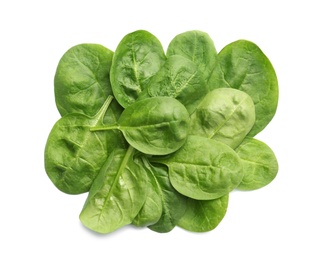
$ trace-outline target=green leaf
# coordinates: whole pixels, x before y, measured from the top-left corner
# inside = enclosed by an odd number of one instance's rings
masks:
[[[163,196],[163,192],[155,174],[153,172],[153,167],[150,165],[145,156],[140,156],[143,163],[144,170],[146,170],[148,178],[147,177],[148,183],[147,182],[148,191],[145,202],[143,206],[140,211],[134,219],[132,224],[136,226],[148,226],[157,223],[161,217],[163,212],[163,207],[164,201]]]
[[[252,100],[250,96],[244,92],[235,89],[227,88],[219,88],[221,89],[216,89],[208,93],[203,99],[191,116],[190,127],[190,134],[201,136],[220,141],[228,145],[234,149],[240,144],[251,129],[255,121],[255,108]]]
[[[138,30],[127,35],[122,39],[118,46],[114,55],[110,75],[110,77],[114,95],[118,102],[125,108],[134,103],[153,75],[156,74],[164,63],[166,58],[161,44],[157,38],[149,32],[142,30]]]
[[[240,184],[237,188],[240,190],[253,190],[261,188],[267,185],[276,177],[278,170],[278,163],[274,153],[268,145],[260,141],[253,138],[247,137],[237,149],[235,150],[241,159],[243,166],[244,172],[244,176]]]
[[[217,52],[214,43],[210,37],[207,33],[200,31],[195,30],[182,33],[176,36],[170,43],[167,50],[167,57],[174,55],[180,55],[194,62],[198,67],[203,76],[206,82],[209,78],[215,65]]]
[[[276,75],[273,67],[269,60],[257,45],[251,42],[244,40],[240,40],[232,43],[223,48],[217,55],[217,64],[212,74],[208,83],[211,90],[218,88],[234,88],[245,92],[250,95],[253,100],[255,106],[256,118],[255,124],[249,134],[252,137],[264,129],[274,116],[277,108],[278,100],[278,84]]]
[[[215,229],[225,216],[227,210],[228,204],[229,195],[227,194],[217,199],[211,200],[196,200],[189,198],[187,202],[187,207],[185,212],[181,219],[178,222],[178,226],[189,231],[196,232],[206,232]]]
[[[240,159],[233,149],[223,143],[210,139],[202,137],[190,135],[187,139],[186,143],[178,150],[174,153],[170,155],[161,157],[152,157],[151,161],[167,165],[169,169],[169,178],[172,185],[178,192],[188,197],[199,200],[209,200],[218,198],[225,195],[238,186],[242,179],[243,175],[242,167]]]
[[[61,58],[57,67],[54,80],[54,84],[56,104],[59,111],[62,116],[71,113],[81,113],[90,116],[94,116],[101,107],[109,95],[113,95],[111,88],[109,77],[110,69],[112,61],[113,52],[100,44],[79,44],[69,49]]]
[[[193,62],[179,55],[173,55],[168,58],[164,65],[156,75],[152,77],[147,87],[140,95],[139,99],[143,99],[148,97],[163,96],[173,97],[182,103],[188,111],[191,114],[203,97],[207,94],[208,90],[207,84],[205,82],[202,74]]]
[[[103,234],[112,232],[126,225],[131,223],[142,207],[145,201],[147,192],[147,176],[141,162],[133,158],[134,148],[130,147],[127,150],[123,149],[117,149],[112,152],[101,169],[90,190],[88,197],[80,214],[80,220],[86,227],[92,230]]]
[[[121,115],[117,125],[112,126],[96,127],[92,128],[93,131],[117,129],[121,130],[128,143],[138,150],[145,154],[160,155],[168,154],[173,152],[180,148],[185,142],[189,129],[189,115],[185,107],[180,102],[173,98],[169,97],[154,97],[138,101],[126,108]]]
[[[94,117],[89,117],[85,115],[73,113],[66,115],[56,122],[50,133],[46,144],[44,157],[45,163],[45,169],[49,177],[56,187],[65,193],[76,194],[87,192],[102,165],[112,150],[116,148],[122,148],[126,146],[125,140],[119,131],[105,132],[91,132],[89,128],[98,125],[102,125],[102,121],[108,107],[112,99],[112,95],[106,101],[103,106]]]
[[[160,199],[162,203],[162,213],[159,220],[154,224],[149,226],[149,229],[161,233],[166,233],[171,231],[176,225],[179,220],[183,215],[186,209],[186,204],[187,198],[176,191],[170,183],[168,174],[167,169],[164,165],[157,165],[147,164],[149,175],[152,175],[155,179],[159,188],[159,193]]]

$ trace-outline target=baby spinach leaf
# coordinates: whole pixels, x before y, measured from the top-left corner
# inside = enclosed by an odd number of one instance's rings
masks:
[[[90,116],[94,116],[101,107],[109,95],[112,95],[112,92],[109,77],[110,69],[112,61],[113,52],[100,44],[79,44],[69,49],[62,57],[57,67],[54,80],[55,98],[57,107],[61,115],[63,116],[69,113],[81,113]]]
[[[127,35],[122,39],[118,46],[114,55],[110,74],[110,78],[115,98],[125,108],[135,102],[139,95],[153,75],[156,74],[164,63],[166,58],[161,43],[155,36],[148,32],[143,30],[138,30]]]
[[[119,131],[107,132],[90,132],[90,127],[102,124],[103,117],[112,99],[111,95],[106,101],[103,106],[94,117],[74,113],[66,115],[57,121],[50,133],[45,148],[45,168],[49,177],[58,189],[66,193],[73,194],[77,194],[87,192],[102,165],[110,153],[111,150],[118,147],[122,148],[126,146],[124,138]]]
[[[208,93],[204,98],[191,116],[190,127],[190,134],[201,136],[220,141],[228,145],[234,149],[240,144],[251,129],[255,121],[255,108],[252,100],[250,96],[244,92],[235,89],[227,88],[219,88]]]
[[[275,114],[278,102],[278,84],[276,75],[273,67],[269,60],[257,45],[251,42],[244,40],[239,40],[228,45],[221,50],[217,56],[217,64],[212,74],[208,83],[210,89],[223,88],[229,87],[238,89],[243,91],[250,95],[255,105],[256,119],[255,123],[248,136],[254,136],[266,127]]]
[[[179,220],[183,215],[186,209],[186,204],[187,198],[176,191],[172,186],[169,180],[167,169],[164,165],[157,165],[147,164],[148,174],[154,177],[159,187],[159,195],[162,202],[162,213],[159,220],[154,224],[147,227],[154,231],[161,233],[165,233],[171,231],[176,225]]]
[[[99,233],[109,233],[121,227],[131,223],[144,204],[147,192],[147,176],[142,166],[142,163],[133,157],[134,152],[134,148],[130,147],[127,149],[115,149],[108,158],[101,169],[90,190],[88,197],[80,214],[80,221],[88,228]]]
[[[176,36],[170,43],[167,50],[167,57],[178,54],[183,56],[194,62],[196,64],[203,75],[205,81],[207,81],[209,78],[215,65],[217,52],[214,43],[210,37],[207,33],[200,31],[194,30],[182,33]]]
[[[193,62],[179,55],[175,55],[168,57],[164,65],[157,74],[153,76],[145,90],[140,95],[139,99],[158,96],[167,96],[172,97],[180,101],[186,108],[190,114],[192,113],[200,101],[208,92],[208,88],[203,78],[202,74]]]
[[[143,163],[144,169],[147,173],[148,187],[148,192],[146,197],[145,202],[140,211],[134,219],[132,224],[136,226],[148,226],[157,223],[161,217],[163,212],[163,192],[158,182],[156,177],[153,172],[152,167],[144,156],[141,157]]]
[[[121,115],[118,121],[118,125],[99,127],[95,127],[91,129],[92,131],[103,130],[117,129],[121,130],[128,143],[138,150],[145,154],[160,155],[168,154],[173,152],[180,148],[185,142],[189,129],[189,115],[185,107],[180,102],[173,98],[169,97],[154,97],[138,101],[126,108]]]
[[[189,135],[185,144],[181,148],[171,155],[151,158],[151,161],[167,165],[169,169],[169,178],[172,185],[178,192],[188,197],[199,200],[209,200],[218,198],[225,195],[238,186],[242,179],[243,175],[242,167],[240,159],[232,148],[221,142],[199,136]]]
[[[266,144],[260,141],[253,138],[247,137],[237,149],[235,150],[241,159],[243,166],[244,172],[244,176],[240,184],[237,188],[240,190],[253,190],[261,188],[267,185],[276,177],[278,170],[278,163],[276,158],[273,152],[270,147]]]
[[[178,226],[189,231],[196,232],[205,232],[210,231],[217,227],[224,217],[227,211],[229,195],[227,194],[217,199],[211,200],[196,200],[189,198],[187,202],[186,210],[183,216],[178,222]]]

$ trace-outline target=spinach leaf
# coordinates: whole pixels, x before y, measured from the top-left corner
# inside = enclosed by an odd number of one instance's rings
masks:
[[[122,39],[117,48],[114,55],[110,74],[110,78],[114,94],[115,97],[120,104],[125,108],[134,103],[152,76],[156,74],[164,63],[166,58],[161,43],[155,36],[148,32],[143,30],[138,30],[127,35]]]
[[[148,187],[148,192],[146,197],[145,202],[140,211],[134,219],[132,224],[136,226],[148,226],[157,223],[161,217],[163,213],[163,203],[164,205],[163,199],[164,195],[156,176],[153,172],[153,167],[149,163],[145,156],[140,156],[143,163],[144,169],[147,173]]]
[[[227,88],[220,88],[212,91],[207,94],[196,109],[196,111],[191,115],[190,128],[190,134],[201,136],[220,141],[228,145],[234,149],[240,144],[251,129],[255,121],[255,108],[252,100],[250,96],[244,92],[235,89]]]
[[[88,228],[99,233],[109,233],[121,227],[131,223],[145,202],[147,191],[147,176],[142,166],[142,162],[133,157],[135,150],[131,146],[127,149],[115,149],[108,158],[101,169],[90,190],[88,197],[80,214],[80,221]]]
[[[180,101],[186,108],[190,114],[192,113],[198,104],[208,91],[208,87],[203,78],[202,74],[193,62],[179,55],[174,55],[167,58],[166,62],[156,75],[153,76],[145,90],[140,95],[139,99],[158,96],[167,96],[172,97]]]
[[[278,83],[274,69],[266,56],[254,43],[244,40],[233,42],[217,53],[215,46],[208,34],[200,31],[187,31],[176,36],[169,44],[166,55],[159,40],[148,31],[138,30],[126,35],[120,42],[115,53],[100,44],[82,44],[72,47],[61,57],[54,78],[55,101],[62,118],[53,126],[47,141],[44,153],[45,169],[50,179],[59,190],[70,194],[89,193],[79,217],[84,226],[98,233],[109,233],[129,224],[150,229],[159,233],[169,232],[176,226],[195,232],[212,231],[222,220],[226,214],[230,192],[235,189],[244,190],[258,189],[270,183],[277,176],[278,164],[273,151],[264,143],[253,138],[258,133],[263,130],[275,115],[278,102]]]
[[[239,40],[228,45],[221,50],[217,56],[217,64],[212,74],[208,83],[210,89],[223,88],[229,87],[238,89],[243,91],[250,95],[255,105],[256,119],[254,126],[248,135],[252,137],[264,129],[274,116],[277,108],[278,100],[278,84],[276,75],[273,67],[269,60],[257,45],[251,42],[244,40]]]
[[[81,113],[90,116],[94,116],[101,107],[109,95],[112,95],[112,92],[109,77],[110,69],[112,61],[113,52],[100,44],[79,44],[69,49],[62,57],[57,67],[54,80],[55,98],[57,107],[61,115],[63,116],[70,113]]]
[[[186,209],[186,204],[187,198],[176,191],[170,183],[168,174],[167,169],[164,165],[147,164],[148,174],[155,178],[156,182],[159,187],[159,195],[162,202],[162,213],[159,220],[154,224],[147,227],[154,231],[161,233],[165,233],[171,231],[176,225],[179,220],[183,215]]]
[[[118,124],[111,126],[95,127],[91,129],[92,131],[103,130],[118,129],[122,132],[128,143],[138,150],[145,154],[160,155],[168,154],[173,152],[180,148],[185,142],[189,129],[189,115],[185,107],[180,102],[173,98],[169,97],[155,97],[137,101],[125,109],[118,120]]]
[[[90,127],[102,124],[103,117],[113,97],[109,96],[105,103],[95,116],[91,117],[81,114],[74,113],[66,115],[57,121],[50,133],[46,144],[44,157],[45,161],[45,168],[49,177],[58,189],[66,193],[73,194],[78,194],[88,191],[93,181],[102,165],[110,153],[112,149],[119,147],[122,148],[126,146],[124,138],[119,131],[114,131],[109,133],[105,132],[90,132]]]
[[[243,175],[242,167],[240,159],[233,149],[221,142],[203,137],[189,135],[185,144],[181,148],[171,155],[151,158],[151,161],[167,165],[169,169],[169,178],[172,185],[178,192],[188,197],[199,200],[209,200],[218,198],[225,195],[238,186],[242,179]]]
[[[228,205],[229,195],[227,194],[217,199],[211,200],[196,200],[189,198],[187,202],[187,206],[186,210],[184,214],[177,224],[180,227],[189,231],[198,232],[205,232],[210,231],[217,227],[224,217],[226,213]]]
[[[278,171],[278,165],[277,160],[273,152],[270,147],[266,144],[260,141],[253,138],[247,137],[237,149],[235,150],[241,159],[243,166],[244,172],[244,176],[240,184],[237,188],[240,190],[253,190],[261,188],[265,186],[271,182],[276,176]]]
[[[183,56],[194,62],[196,64],[203,75],[205,81],[207,81],[209,78],[215,65],[217,52],[214,43],[210,37],[207,33],[200,31],[194,30],[182,33],[176,36],[170,43],[167,50],[167,57],[178,54]]]

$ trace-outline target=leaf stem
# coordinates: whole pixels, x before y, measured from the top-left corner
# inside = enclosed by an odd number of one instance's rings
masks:
[[[112,95],[109,95],[107,99],[105,101],[102,106],[99,110],[94,117],[98,119],[97,120],[98,122],[103,120],[105,114],[110,104],[114,98]]]
[[[110,125],[108,126],[95,126],[90,128],[91,133],[92,132],[94,131],[98,131],[113,130],[118,129],[119,131],[120,127],[119,125]]]

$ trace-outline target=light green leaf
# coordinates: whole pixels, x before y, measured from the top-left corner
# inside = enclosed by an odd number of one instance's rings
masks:
[[[94,179],[97,175],[102,165],[113,149],[118,148],[124,148],[127,144],[119,131],[105,132],[91,132],[89,128],[103,125],[103,119],[113,97],[110,96],[95,116],[91,117],[81,114],[74,113],[66,115],[56,122],[50,133],[46,144],[44,156],[45,169],[49,177],[56,187],[65,193],[74,194],[84,193],[88,191]],[[110,122],[115,124],[115,121]]]
[[[195,63],[198,67],[200,71],[203,75],[204,81],[205,79],[206,83],[210,76],[215,65],[217,52],[213,42],[209,35],[207,33],[200,31],[195,30],[182,33],[174,37],[174,38],[170,43],[167,50],[167,57],[174,55],[181,55]]]
[[[225,216],[227,210],[228,204],[229,195],[227,194],[217,199],[211,200],[196,200],[189,198],[187,202],[187,207],[185,212],[181,219],[178,222],[178,226],[189,231],[196,232],[206,232],[215,229]]]
[[[134,148],[130,147],[127,150],[123,149],[117,149],[113,151],[101,169],[90,190],[90,192],[80,215],[81,222],[88,228],[99,233],[110,233],[126,225],[131,223],[142,207],[145,201],[147,192],[147,175],[143,168],[142,164],[138,160],[133,158]]]
[[[234,88],[245,92],[251,96],[255,105],[256,119],[254,126],[248,135],[252,137],[264,129],[274,116],[277,108],[278,100],[278,84],[276,75],[273,67],[269,60],[257,45],[249,41],[244,40],[240,40],[232,43],[223,48],[217,55],[217,63],[208,83],[211,90],[218,88]]]
[[[109,95],[113,95],[111,88],[109,76],[113,55],[112,51],[101,45],[97,44],[79,44],[69,49],[61,58],[57,67],[54,80],[54,84],[56,104],[59,111],[62,116],[71,113],[81,113],[90,116],[94,116],[101,107]]]
[[[251,129],[255,121],[255,108],[252,100],[250,96],[244,92],[235,89],[227,88],[221,88],[209,92],[204,98],[191,116],[190,127],[190,134],[201,136],[220,141],[228,145],[234,149],[240,144]]]
[[[171,183],[176,190],[182,194],[188,197],[199,200],[209,200],[218,198],[225,195],[238,186],[242,179],[243,175],[241,161],[233,149],[223,143],[210,139],[202,137],[190,135],[187,139],[186,143],[178,150],[173,154],[161,157],[153,157],[150,161],[161,163],[167,165],[169,170],[169,178]]]
[[[244,172],[244,176],[238,188],[238,189],[243,190],[253,190],[261,188],[267,185],[276,177],[278,170],[278,163],[274,153],[268,145],[260,141],[253,138],[247,137],[242,143],[239,147],[235,150],[241,159],[243,166]]]

